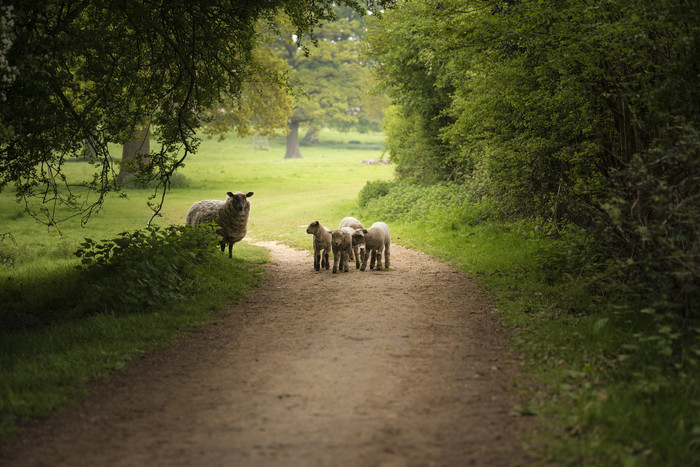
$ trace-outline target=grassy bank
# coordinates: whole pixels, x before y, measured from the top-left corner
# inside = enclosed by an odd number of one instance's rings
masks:
[[[491,294],[503,320],[512,330],[514,349],[523,354],[523,387],[529,387],[528,403],[514,409],[513,416],[538,416],[543,433],[530,440],[543,464],[564,465],[619,465],[678,466],[695,464],[700,451],[700,376],[679,365],[669,363],[672,346],[678,345],[670,328],[666,337],[646,332],[645,313],[633,323],[617,308],[590,291],[591,276],[581,275],[566,262],[578,254],[570,241],[543,233],[536,225],[478,222],[480,207],[466,205],[458,189],[451,191],[444,186],[422,187],[405,186],[379,190],[376,183],[368,200],[361,192],[361,219],[369,221],[381,218],[390,223],[393,237],[403,244],[432,254],[475,276]]]
[[[150,217],[146,202],[151,190],[130,190],[128,199],[109,198],[102,211],[84,227],[75,219],[61,225],[61,234],[48,230],[26,214],[10,192],[0,193],[0,224],[8,234],[0,243],[0,257],[7,259],[0,270],[0,316],[5,324],[0,334],[0,436],[13,432],[23,419],[46,416],[84,395],[84,382],[101,378],[124,367],[129,360],[171,343],[180,336],[217,317],[225,304],[240,299],[261,281],[267,256],[266,250],[242,242],[235,246],[233,260],[213,249],[215,257],[205,266],[193,272],[197,286],[181,297],[170,291],[163,306],[128,312],[106,312],[98,308],[85,310],[86,289],[86,278],[76,267],[80,261],[74,254],[85,237],[100,241],[114,238],[121,232],[131,232],[144,228]],[[248,237],[281,241],[300,248],[309,248],[311,243],[305,228],[313,219],[332,226],[354,209],[356,194],[368,179],[391,177],[392,167],[361,164],[362,159],[381,158],[381,134],[322,133],[322,144],[302,148],[303,159],[284,160],[284,138],[271,139],[269,151],[253,149],[250,139],[229,138],[221,142],[204,140],[197,155],[191,156],[167,198],[162,217],[154,222],[160,226],[183,224],[186,212],[193,202],[203,199],[224,199],[228,191],[254,191]],[[77,175],[86,168],[79,162],[72,162],[68,170]]]

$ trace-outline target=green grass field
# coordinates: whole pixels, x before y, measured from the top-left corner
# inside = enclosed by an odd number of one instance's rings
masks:
[[[696,459],[700,440],[696,401],[699,384],[696,374],[677,379],[659,378],[660,371],[654,359],[632,358],[623,345],[634,331],[613,326],[613,318],[581,287],[562,279],[560,267],[562,242],[540,235],[526,226],[488,222],[458,225],[442,221],[438,206],[423,218],[390,223],[393,241],[430,253],[473,275],[491,295],[503,321],[511,327],[514,349],[523,355],[523,385],[530,400],[514,412],[514,416],[538,415],[540,436],[533,442],[546,465],[689,465]],[[155,312],[118,314],[96,313],[79,319],[55,321],[48,326],[22,330],[0,330],[0,437],[14,432],[24,419],[46,416],[84,396],[86,383],[123,369],[129,360],[171,343],[180,336],[221,315],[226,304],[240,299],[263,279],[267,250],[242,242],[235,246],[233,261],[217,251],[218,262],[201,273],[209,285],[196,296],[186,298]],[[353,215],[368,225],[377,220],[358,207],[357,196],[367,181],[393,179],[393,166],[360,164],[362,160],[382,158],[382,135],[327,132],[322,133],[321,145],[302,147],[303,159],[284,160],[284,139],[271,139],[269,151],[251,149],[251,139],[229,138],[222,142],[205,140],[183,169],[186,187],[180,181],[168,195],[158,225],[182,224],[190,204],[201,199],[223,199],[227,191],[253,191],[249,238],[278,241],[297,248],[311,249],[311,238],[304,230],[313,219],[333,228],[344,216]],[[111,198],[85,228],[75,219],[62,225],[62,236],[35,222],[17,205],[11,192],[0,193],[0,233],[11,232],[0,244],[0,254],[14,258],[14,266],[0,267],[0,306],[13,308],[15,313],[36,312],[46,314],[71,302],[84,289],[75,268],[79,260],[73,255],[83,237],[106,240],[121,232],[144,228],[151,215],[146,203],[150,190],[132,190],[128,199]],[[78,174],[86,168],[81,163],[71,163],[69,170]],[[420,201],[431,205],[433,198]]]
[[[23,419],[46,416],[84,395],[84,383],[122,369],[129,360],[171,343],[179,336],[220,315],[220,310],[225,304],[242,298],[249,289],[259,284],[267,257],[266,249],[241,242],[235,246],[233,261],[220,253],[220,262],[201,274],[211,283],[200,295],[182,300],[156,312],[117,315],[98,313],[79,319],[57,319],[47,326],[24,329],[0,330],[0,436],[13,432]],[[193,202],[204,199],[225,199],[227,191],[253,191],[249,237],[283,242],[299,248],[311,249],[311,237],[304,231],[312,220],[334,227],[344,216],[356,214],[356,194],[368,180],[392,177],[392,166],[360,164],[363,159],[379,159],[382,155],[382,135],[327,132],[322,133],[322,144],[302,148],[303,159],[284,160],[284,138],[271,139],[269,151],[252,148],[251,139],[205,140],[180,173],[186,178],[186,188],[179,182],[167,196],[162,218],[156,218],[155,224],[183,224],[187,210]],[[0,195],[0,233],[11,232],[0,244],[0,255],[14,259],[14,265],[0,268],[0,318],[9,313],[33,313],[50,319],[53,311],[67,308],[84,289],[75,267],[80,262],[74,254],[84,237],[100,240],[114,238],[118,233],[144,228],[152,215],[146,203],[151,190],[130,190],[128,199],[110,197],[101,211],[84,228],[76,218],[61,224],[61,234],[42,225],[25,213],[8,189]],[[65,167],[72,176],[86,176],[87,163],[73,162]]]

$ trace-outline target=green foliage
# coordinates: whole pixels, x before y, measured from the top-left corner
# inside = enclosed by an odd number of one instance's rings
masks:
[[[142,312],[160,308],[197,292],[197,268],[214,260],[215,249],[220,239],[215,233],[214,224],[206,227],[194,228],[187,226],[174,226],[162,228],[156,226],[140,231],[120,233],[116,238],[99,242],[86,238],[75,254],[80,258],[86,281],[84,297],[80,307],[87,310],[102,310],[113,313]]]
[[[498,223],[488,220],[453,224],[455,211],[449,200],[459,200],[460,184],[433,187],[404,181],[396,183],[370,182],[362,191],[366,201],[359,217],[390,221],[393,237],[400,238],[401,244],[429,252],[476,276],[481,283],[495,295],[502,319],[510,326],[514,343],[523,356],[523,369],[528,376],[524,386],[533,388],[528,400],[513,409],[512,416],[538,416],[544,432],[529,440],[542,463],[561,465],[692,465],[700,447],[700,374],[697,330],[687,324],[684,329],[661,308],[638,308],[651,296],[657,296],[660,284],[620,280],[615,274],[640,272],[632,261],[624,271],[615,270],[615,259],[601,251],[586,231],[571,225],[558,232],[552,223]],[[457,213],[479,208],[461,200]],[[680,305],[682,301],[669,299],[666,304]],[[691,185],[687,194],[698,192]],[[681,212],[687,203],[677,203]],[[638,179],[649,180],[636,171]],[[665,276],[663,267],[656,272]]]
[[[99,379],[124,369],[130,360],[156,348],[167,346],[183,334],[226,313],[224,306],[245,296],[263,278],[267,251],[243,241],[235,245],[232,260],[215,245],[205,248],[207,233],[193,230],[173,231],[164,226],[154,234],[142,229],[151,215],[142,201],[149,192],[135,189],[128,198],[112,197],[86,227],[77,218],[65,222],[61,238],[35,222],[15,201],[11,193],[0,193],[0,223],[12,234],[0,242],[0,252],[15,261],[0,268],[0,437],[17,428],[27,418],[46,417],[59,408],[76,402],[85,392],[85,382]],[[285,242],[296,247],[310,249],[312,244],[304,229],[316,217],[329,226],[348,215],[356,215],[353,198],[368,179],[390,177],[394,166],[360,164],[360,160],[381,158],[382,135],[378,133],[341,133],[330,130],[323,133],[320,143],[309,148],[304,160],[280,161],[285,145],[284,137],[270,137],[270,152],[251,149],[251,140],[231,137],[222,141],[204,140],[198,153],[182,170],[190,184],[171,191],[161,216],[154,221],[162,225],[183,224],[187,210],[195,200],[220,198],[230,190],[254,191],[248,237]],[[153,246],[153,252],[128,251],[119,262],[123,267],[140,268],[132,261],[146,255],[145,261],[160,265],[159,272],[187,261],[190,250],[176,244],[182,240],[202,246],[202,262],[189,267],[181,289],[167,294],[175,300],[147,310],[144,284],[137,299],[141,312],[123,308],[107,313],[102,299],[91,297],[92,309],[81,303],[100,286],[108,293],[117,293],[125,277],[120,269],[108,266],[77,267],[79,260],[74,253],[87,236],[95,240],[90,243],[112,253],[119,243]],[[78,161],[67,166],[76,175],[86,174],[90,165]],[[173,278],[145,277],[146,282],[165,280],[174,285]],[[186,258],[163,258],[175,250]]]
[[[239,99],[246,85],[270,75],[264,61],[258,62],[254,52],[258,42],[257,26],[261,20],[272,24],[281,10],[289,19],[291,32],[302,38],[333,17],[337,3],[354,8],[357,12],[377,11],[391,1],[377,0],[335,2],[328,0],[250,0],[243,3],[214,0],[181,2],[159,1],[146,3],[103,0],[67,3],[56,0],[40,0],[32,2],[16,2],[0,9],[0,69],[3,77],[0,82],[0,190],[14,186],[18,200],[41,200],[40,204],[27,206],[37,218],[51,227],[64,218],[57,217],[56,209],[64,205],[83,217],[83,223],[102,206],[107,194],[122,190],[113,173],[116,164],[108,148],[109,143],[123,144],[133,140],[134,130],[148,123],[159,148],[151,152],[150,162],[139,167],[149,178],[160,181],[161,200],[167,190],[171,176],[199,146],[198,130],[205,122],[202,113],[216,106],[223,99]],[[66,160],[89,153],[92,169],[86,178],[69,178],[64,168]],[[282,82],[290,82],[282,71],[272,74]]]
[[[261,266],[267,259],[267,251],[262,248],[242,244],[237,246],[236,256],[232,259],[211,249],[212,260],[197,266],[196,277],[191,274],[188,280],[196,283],[195,293],[169,303],[164,303],[145,312],[105,313],[98,311],[72,319],[55,321],[49,326],[19,330],[0,327],[0,437],[17,430],[26,419],[47,417],[59,408],[74,403],[88,391],[85,382],[106,377],[125,368],[129,361],[153,350],[169,345],[183,334],[194,330],[203,323],[222,316],[221,306],[241,298],[262,279],[264,270]],[[76,290],[80,294],[85,290],[85,279],[74,266],[59,274],[72,270],[83,279]],[[54,271],[53,282],[45,282],[40,286],[60,292]],[[183,234],[193,242],[202,237],[204,232]],[[88,293],[95,293],[94,286]],[[117,276],[108,280],[120,280]]]
[[[290,33],[279,37],[276,48],[278,54],[292,70],[291,76],[300,87],[288,127],[295,137],[288,140],[287,157],[296,157],[299,152],[297,133],[300,125],[307,127],[311,136],[316,136],[324,127],[344,131],[355,130],[363,132],[379,130],[385,104],[384,95],[370,92],[375,82],[365,62],[359,59],[360,38],[364,35],[365,27],[363,16],[349,7],[337,6],[334,11],[337,19],[323,25],[313,36],[314,47],[309,49],[299,48]]]
[[[561,336],[560,347],[589,349],[589,363],[567,354],[582,368],[594,368],[600,376],[560,381],[563,410],[573,420],[567,436],[582,438],[581,447],[554,462],[602,461],[612,464],[684,465],[698,451],[698,370],[700,347],[700,272],[698,251],[700,170],[700,89],[697,85],[697,71],[700,67],[700,12],[691,2],[610,0],[604,2],[447,0],[437,8],[430,2],[404,2],[370,27],[369,45],[384,87],[397,107],[387,124],[388,147],[400,177],[424,181],[457,180],[465,187],[464,201],[444,210],[445,219],[482,219],[518,222],[523,233],[552,236],[557,240],[528,252],[534,263],[519,273],[560,288],[556,305],[567,312],[543,311],[555,328],[573,323],[579,336]],[[393,187],[389,194],[365,204],[368,212],[401,220],[425,219],[425,225],[449,228],[450,223],[420,215],[421,196],[438,196],[425,187]],[[614,418],[607,412],[629,419],[618,432],[611,428]],[[662,411],[642,408],[650,404],[664,408],[673,420],[663,420]],[[655,428],[652,423],[663,423],[664,430]],[[452,228],[471,223],[452,222]]]
[[[488,217],[495,217],[488,210],[487,203],[476,203],[465,189],[463,185],[455,182],[443,182],[432,184],[426,184],[420,183],[415,180],[408,179],[397,182],[379,181],[368,182],[358,195],[358,203],[365,213],[371,217],[380,218],[393,221],[409,222],[413,220],[423,220],[448,229],[456,229],[460,224],[473,225]]]
[[[137,189],[154,189],[158,187],[160,181],[154,180],[149,180],[145,181],[137,179],[137,177],[133,175],[128,175],[121,180],[121,185],[126,188]],[[188,188],[190,181],[184,174],[174,173],[170,179],[170,189]]]
[[[359,206],[364,208],[370,201],[387,195],[391,188],[392,182],[378,180],[374,181],[368,182],[360,191],[358,195],[358,202]]]

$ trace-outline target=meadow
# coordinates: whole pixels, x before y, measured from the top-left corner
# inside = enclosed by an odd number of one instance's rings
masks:
[[[101,211],[82,227],[77,217],[60,225],[60,233],[41,224],[25,213],[10,189],[0,194],[0,233],[8,233],[0,243],[0,254],[6,261],[0,271],[0,402],[0,435],[14,432],[24,419],[47,416],[59,408],[80,399],[86,392],[85,383],[121,370],[129,361],[154,349],[168,345],[184,333],[191,332],[203,323],[220,317],[226,304],[240,299],[263,278],[267,253],[265,249],[242,242],[235,246],[233,260],[215,250],[215,260],[199,273],[191,296],[165,296],[166,306],[132,313],[103,312],[99,310],[77,313],[79,295],[96,294],[105,288],[86,288],[85,278],[76,268],[80,262],[75,252],[86,237],[100,241],[145,228],[152,215],[145,202],[152,193],[151,189],[132,189],[126,199],[115,196],[108,199]],[[167,196],[162,216],[153,221],[159,226],[181,225],[191,204],[202,199],[225,199],[227,191],[254,191],[248,238],[279,241],[298,248],[311,248],[311,237],[304,231],[312,220],[334,227],[345,215],[357,215],[356,194],[368,180],[392,178],[392,166],[360,164],[362,160],[382,158],[382,134],[337,133],[329,131],[323,134],[321,145],[302,147],[303,159],[284,160],[284,137],[270,138],[269,150],[253,149],[250,139],[203,140],[198,153],[190,157]],[[88,165],[83,162],[71,162],[66,167],[68,173],[75,176],[85,175]]]
[[[628,346],[636,339],[635,329],[615,325],[615,315],[567,274],[567,243],[538,231],[537,225],[477,221],[481,207],[460,204],[462,211],[453,210],[454,194],[443,185],[406,187],[395,196],[368,196],[368,181],[392,181],[394,166],[361,164],[362,160],[383,157],[383,135],[326,132],[318,145],[302,147],[303,159],[284,160],[284,139],[270,139],[270,150],[253,149],[250,139],[205,140],[184,167],[155,223],[162,226],[183,224],[189,205],[200,199],[223,199],[227,191],[253,191],[249,239],[278,241],[296,248],[311,250],[311,238],[304,230],[313,219],[333,228],[344,216],[355,216],[367,225],[379,219],[389,222],[394,242],[427,252],[473,275],[490,295],[512,337],[512,347],[522,356],[524,404],[514,408],[512,416],[537,416],[539,428],[529,442],[543,462],[558,465],[689,465],[700,447],[700,430],[696,408],[698,377],[692,374],[674,379],[662,378],[658,360]],[[0,437],[14,432],[28,419],[44,417],[83,398],[90,382],[122,370],[130,361],[226,315],[226,304],[240,300],[263,280],[266,249],[242,242],[235,245],[233,260],[212,248],[212,260],[197,271],[196,286],[182,296],[170,295],[161,308],[128,313],[100,312],[49,319],[48,324],[0,330]],[[143,229],[152,215],[145,204],[151,190],[131,190],[128,199],[110,198],[102,211],[83,228],[76,219],[61,225],[61,235],[28,217],[9,192],[0,193],[0,233],[11,232],[0,243],[0,254],[15,260],[0,268],[0,318],[33,313],[43,318],[71,305],[77,295],[91,293],[76,268],[80,261],[74,254],[84,237],[108,240],[123,231]],[[79,163],[73,163],[72,171],[85,170]]]

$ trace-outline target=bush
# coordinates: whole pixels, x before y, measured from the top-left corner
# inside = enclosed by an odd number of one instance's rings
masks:
[[[375,181],[367,182],[365,186],[360,191],[358,195],[358,203],[360,207],[365,207],[370,200],[376,199],[385,196],[389,193],[392,183],[388,181],[377,180]]]
[[[198,284],[192,277],[198,266],[212,261],[218,256],[216,250],[219,238],[214,232],[214,225],[198,228],[187,226],[153,227],[133,232],[125,232],[113,239],[99,242],[86,238],[75,255],[80,257],[86,283],[84,298],[78,309],[85,311],[105,311],[118,313],[148,311],[181,299],[185,295],[194,292]]]
[[[217,250],[219,238],[211,225],[198,228],[186,226],[156,227],[119,234],[116,238],[99,242],[86,238],[75,253],[82,260],[77,269],[70,265],[44,272],[40,271],[18,280],[10,277],[0,280],[0,303],[7,304],[0,309],[0,325],[7,330],[38,328],[54,323],[77,319],[102,312],[119,313],[152,311],[169,305],[208,286],[199,273],[200,269],[214,262],[229,260]]]
[[[422,220],[427,221],[435,225],[455,229],[462,225],[473,225],[482,221],[494,213],[487,202],[475,202],[465,186],[456,182],[443,182],[427,185],[414,180],[404,180],[399,182],[388,182],[382,181],[368,182],[358,195],[358,203],[366,216],[380,218],[387,221],[397,221],[410,222]]]

